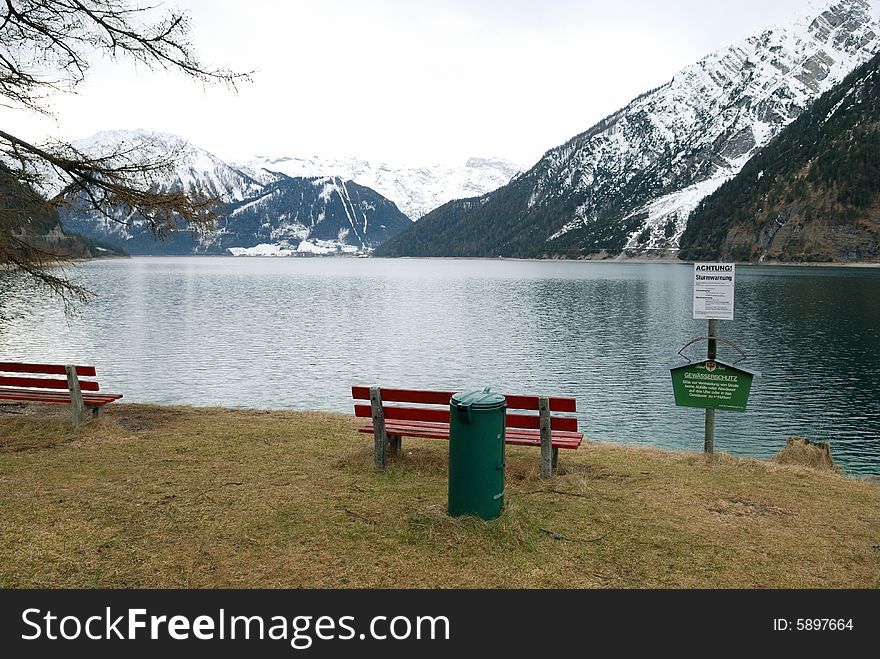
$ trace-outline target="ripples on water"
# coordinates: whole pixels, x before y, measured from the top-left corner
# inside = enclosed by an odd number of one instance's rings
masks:
[[[196,257],[117,260],[82,264],[69,273],[99,295],[78,317],[66,320],[58,303],[35,304],[33,288],[0,278],[0,359],[94,362],[106,389],[123,393],[128,401],[351,411],[351,384],[460,389],[488,385],[503,391],[576,396],[588,439],[651,444],[673,449],[702,450],[703,411],[674,406],[669,372],[683,343],[706,332],[705,322],[691,320],[692,267],[684,264],[631,264],[486,260],[246,259]],[[716,415],[716,449],[737,454],[769,458],[793,435],[831,441],[835,459],[851,474],[880,474],[880,394],[873,378],[880,368],[880,314],[877,310],[880,269],[737,267],[736,320],[719,323],[721,331],[750,353],[746,364],[760,371],[746,413],[721,412]],[[703,355],[704,343],[688,350],[695,359]]]

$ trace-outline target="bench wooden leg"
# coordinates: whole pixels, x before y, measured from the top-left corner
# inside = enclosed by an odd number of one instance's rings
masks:
[[[396,459],[400,454],[402,450],[402,436],[389,435],[388,438],[389,442],[388,449],[388,455]]]
[[[555,472],[556,452],[559,451],[552,446],[552,440],[549,401],[549,397],[539,397],[539,424],[541,440],[540,476],[543,480],[552,478]]]
[[[104,405],[91,405],[87,407],[91,410],[93,419],[98,419],[103,417]]]
[[[371,387],[370,392],[371,408],[371,412],[374,431],[374,458],[375,464],[378,469],[384,470],[387,466],[388,446],[388,438],[385,425],[384,412],[379,387]]]
[[[558,470],[558,461],[559,449],[555,447],[552,450],[552,475],[555,476]]]
[[[66,364],[65,369],[71,402],[71,406],[73,422],[74,427],[77,427],[85,421],[85,407],[75,366]]]

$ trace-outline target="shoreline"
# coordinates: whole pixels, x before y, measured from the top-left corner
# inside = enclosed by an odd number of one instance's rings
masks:
[[[668,448],[649,442],[638,442],[609,439],[592,439],[585,435],[583,442],[610,450],[655,452],[661,455],[686,459],[724,460],[750,462],[766,465],[785,465],[815,469],[820,472],[829,473],[854,481],[880,484],[880,474],[861,474],[847,473],[835,462],[830,470],[824,467],[817,469],[809,465],[777,460],[786,446],[782,446],[772,456],[764,457],[732,453],[722,450],[709,454],[699,449]],[[320,417],[337,417],[351,423],[362,425],[364,421],[350,412],[313,409],[271,408],[243,406],[197,405],[186,403],[173,403],[131,402],[122,400],[109,404],[106,409],[111,410],[115,408],[152,409],[171,413],[182,410],[188,410],[202,414],[238,414],[274,416],[298,415]],[[29,418],[42,417],[64,421],[69,418],[70,413],[67,405],[20,402],[0,400],[0,420],[11,415],[3,408],[21,408],[21,412],[12,414]],[[423,438],[407,438],[411,441],[423,441]],[[833,446],[829,453],[833,461]]]
[[[694,261],[685,261],[674,258],[642,257],[624,257],[578,258],[552,257],[542,258],[456,256],[421,256],[381,257],[367,256],[369,260],[387,261],[406,260],[465,261],[477,261],[534,262],[603,263],[621,265],[629,264],[638,265],[652,264],[665,265],[693,265]],[[98,257],[80,260],[84,262],[117,258],[124,259],[159,258],[165,259],[186,258],[201,258],[212,259],[225,258],[243,260],[251,259],[281,261],[288,259],[340,259],[351,260],[363,258],[362,256],[344,255],[311,256],[307,257],[258,255],[246,256],[235,256],[231,254],[180,254],[176,255],[139,255]],[[864,268],[871,269],[880,268],[880,261],[860,262],[841,261],[837,262],[790,262],[778,261],[748,262],[732,261],[736,266],[773,267]]]
[[[130,406],[172,410],[187,409],[205,413],[249,413],[261,415],[281,415],[290,414],[336,416],[358,423],[361,421],[349,411],[325,409],[297,409],[290,407],[271,408],[250,406],[206,405],[187,403],[161,403],[123,400],[112,404],[108,408]],[[595,445],[610,448],[657,451],[663,454],[704,458],[712,459],[700,449],[695,441],[695,448],[673,448],[660,445],[653,441],[639,441],[611,439],[606,437],[594,439],[585,434],[584,441]],[[4,408],[22,407],[24,416],[41,415],[63,420],[69,417],[69,406],[54,404],[44,405],[0,400],[0,421],[4,418]],[[718,450],[714,455],[725,456],[731,460],[754,461],[763,464],[779,464],[776,458],[785,448],[785,443],[780,443],[772,454],[755,455]],[[847,470],[835,461],[834,468],[841,477],[858,481],[880,483],[880,470],[876,473],[854,473]],[[814,441],[804,437],[790,435],[787,439],[805,439],[809,442]],[[830,456],[834,459],[834,446],[829,444]]]

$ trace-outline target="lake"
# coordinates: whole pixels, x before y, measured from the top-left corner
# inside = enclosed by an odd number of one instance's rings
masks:
[[[352,412],[351,384],[459,389],[488,386],[504,392],[576,396],[586,439],[654,445],[669,449],[702,450],[704,411],[674,406],[669,367],[684,362],[676,353],[689,339],[706,334],[706,322],[692,320],[692,266],[685,264],[493,260],[306,258],[145,257],[84,263],[66,271],[98,295],[74,317],[66,318],[59,303],[0,272],[0,360],[94,363],[105,390],[125,394],[123,401]],[[794,435],[830,442],[835,460],[848,474],[880,476],[880,309],[880,268],[855,268],[737,266],[735,321],[719,321],[719,332],[749,353],[742,365],[759,371],[746,412],[717,412],[715,449],[738,455],[770,458]],[[718,358],[733,361],[740,356],[722,343]],[[686,351],[694,360],[705,355],[704,341]]]

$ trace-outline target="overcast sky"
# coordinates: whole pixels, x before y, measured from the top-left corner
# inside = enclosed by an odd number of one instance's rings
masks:
[[[255,73],[253,83],[243,85],[237,95],[223,87],[205,88],[180,76],[137,69],[129,62],[96,62],[76,96],[59,98],[55,102],[56,121],[40,122],[22,113],[2,112],[3,125],[36,140],[50,134],[66,139],[84,138],[102,129],[140,128],[175,133],[227,160],[244,159],[254,155],[351,156],[399,164],[462,163],[470,156],[499,157],[530,166],[546,151],[582,131],[644,91],[667,82],[679,70],[710,53],[772,25],[786,23],[809,7],[808,0],[601,0],[179,0],[171,5],[190,10],[196,47],[206,63]]]

